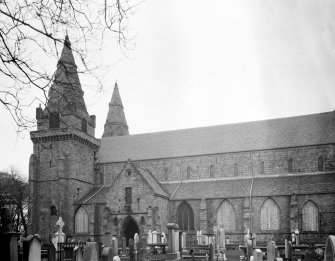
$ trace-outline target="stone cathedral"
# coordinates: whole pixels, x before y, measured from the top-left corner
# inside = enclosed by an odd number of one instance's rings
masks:
[[[36,108],[37,130],[31,132],[33,150],[29,165],[30,200],[29,205],[29,221],[30,233],[38,233],[47,242],[56,230],[56,222],[60,216],[65,221],[64,231],[66,235],[76,239],[101,241],[107,236],[125,237],[129,240],[136,232],[143,236],[152,231],[167,232],[167,223],[176,222],[181,230],[192,236],[199,230],[204,234],[212,235],[214,227],[223,227],[230,242],[242,242],[247,229],[256,233],[259,241],[274,236],[279,242],[290,236],[293,231],[299,230],[301,242],[324,242],[327,235],[335,233],[335,111],[302,116],[198,128],[130,135],[117,83],[112,96],[102,138],[95,138],[96,116],[88,114],[69,39],[66,37],[45,108]]]

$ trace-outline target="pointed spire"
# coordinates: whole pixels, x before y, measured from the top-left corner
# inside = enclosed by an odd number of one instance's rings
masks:
[[[61,113],[66,113],[86,115],[88,114],[87,111],[83,96],[84,92],[82,90],[72,50],[70,41],[68,35],[66,35],[62,52],[59,60],[57,64],[57,69],[54,76],[54,80],[52,85],[49,91],[49,98],[47,106],[50,111],[54,111],[55,110]]]
[[[108,114],[105,125],[104,126],[104,130],[103,137],[121,136],[125,135],[129,135],[128,127],[125,116],[121,99],[119,91],[117,82],[116,81],[115,85],[110,103],[109,104],[109,109]]]

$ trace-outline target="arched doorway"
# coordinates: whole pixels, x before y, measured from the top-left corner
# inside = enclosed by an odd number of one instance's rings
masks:
[[[126,246],[130,245],[129,244],[129,240],[130,238],[134,239],[135,232],[139,234],[139,228],[137,223],[132,216],[128,216],[125,220],[122,226],[122,232],[121,236],[122,238],[125,237],[126,239]]]

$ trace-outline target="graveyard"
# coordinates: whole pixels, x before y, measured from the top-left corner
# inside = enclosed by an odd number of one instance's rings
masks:
[[[166,261],[170,260],[201,261],[261,261],[265,260],[270,261],[335,261],[335,235],[329,235],[324,243],[310,245],[301,243],[298,231],[292,234],[292,238],[281,242],[276,242],[271,238],[266,243],[257,241],[257,235],[248,231],[244,237],[244,242],[236,243],[230,243],[227,239],[223,228],[214,228],[215,235],[205,235],[199,230],[194,241],[190,241],[187,234],[179,229],[178,224],[172,223],[167,224],[168,234],[153,231],[141,236],[137,232],[128,240],[124,237],[120,239],[115,236],[108,234],[101,242],[79,241],[67,237],[63,230],[65,224],[60,216],[57,222],[58,231],[52,237],[52,241],[43,244],[38,234],[23,237],[20,233],[13,232],[10,224],[6,218],[7,209],[3,208],[1,212],[1,260],[16,261],[136,261]]]

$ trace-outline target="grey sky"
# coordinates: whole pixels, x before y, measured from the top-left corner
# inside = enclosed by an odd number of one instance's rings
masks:
[[[115,80],[117,80],[131,134],[256,120],[314,113],[334,110],[335,98],[335,2],[331,0],[296,0],[214,1],[147,0],[130,19],[130,25],[137,33],[135,50],[126,51],[127,58],[112,44],[106,44],[103,54],[105,64],[112,64],[104,81],[105,92],[99,97],[84,87],[85,95],[89,113],[97,116],[96,137],[101,137]],[[1,109],[0,114],[5,123],[0,129],[1,149],[0,169],[16,166],[23,174],[27,175],[29,157],[32,152],[32,146],[28,132],[16,138],[15,129],[7,116]],[[50,64],[50,68],[56,68],[56,59]],[[34,115],[35,108],[26,112]]]

